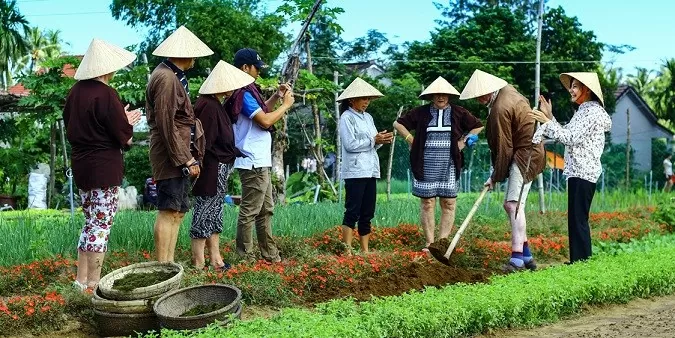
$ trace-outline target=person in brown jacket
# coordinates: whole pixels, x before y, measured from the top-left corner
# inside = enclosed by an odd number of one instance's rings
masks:
[[[214,54],[207,46],[185,27],[181,26],[165,40],[153,51],[153,55],[167,58],[153,70],[146,89],[146,111],[150,134],[150,148],[149,157],[158,193],[157,201],[158,213],[154,227],[154,239],[156,260],[161,262],[174,261],[174,253],[180,224],[189,207],[190,177],[198,177],[200,173],[200,164],[199,159],[204,153],[203,130],[200,123],[195,117],[188,93],[188,82],[184,72],[194,66],[195,58]]]
[[[225,97],[230,95],[235,90],[255,82],[253,77],[231,65],[221,60],[211,72],[199,90],[200,95],[195,104],[195,115],[203,125],[205,140],[205,152],[200,175],[192,190],[195,201],[194,210],[190,232],[193,264],[199,269],[203,268],[205,264],[205,246],[209,249],[211,264],[217,271],[226,270],[230,266],[224,262],[219,250],[219,235],[223,229],[223,218],[224,200],[227,193],[227,184],[228,178],[233,169],[234,160],[238,156],[242,156],[240,151],[235,147],[233,125],[222,103]]]
[[[420,217],[426,241],[423,251],[428,252],[428,247],[434,242],[435,228],[435,214],[436,198],[439,199],[441,210],[439,238],[446,238],[450,235],[455,218],[456,199],[459,188],[459,179],[464,157],[462,151],[467,145],[471,146],[478,140],[477,134],[483,130],[482,122],[464,108],[451,103],[450,98],[456,98],[461,94],[446,80],[440,76],[420,94],[420,98],[431,101],[431,103],[414,108],[401,117],[394,123],[394,127],[411,146],[410,161],[414,178],[412,193],[421,199]]]
[[[532,109],[527,99],[512,86],[502,79],[477,69],[475,70],[460,96],[461,100],[476,98],[478,102],[488,107],[488,116],[486,124],[486,135],[491,153],[492,168],[490,176],[484,184],[492,188],[494,183],[503,182],[508,178],[505,197],[504,206],[512,228],[512,253],[509,261],[504,268],[508,273],[526,269],[535,270],[536,266],[527,241],[525,211],[526,200],[532,181],[545,168],[545,159],[543,143],[533,147],[531,142],[535,129],[535,121],[531,115]],[[519,200],[520,204],[518,215],[515,214]],[[531,155],[531,160],[528,166],[528,159]]]
[[[140,119],[140,110],[128,111],[123,105],[116,91],[108,85],[115,72],[133,62],[137,58],[134,54],[123,49],[98,39],[93,39],[74,77],[78,81],[69,92],[63,112],[63,117],[67,132],[67,137],[72,149],[71,159],[74,179],[80,191],[85,222],[78,241],[78,263],[76,279],[73,285],[83,291],[94,290],[100,279],[102,263],[108,248],[108,241],[114,218],[118,209],[119,187],[122,183],[124,166],[122,150],[131,147],[133,132],[133,127]]]

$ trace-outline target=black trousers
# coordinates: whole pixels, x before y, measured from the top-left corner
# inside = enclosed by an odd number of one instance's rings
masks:
[[[374,216],[376,203],[376,178],[356,178],[352,179],[345,179],[345,211],[342,224],[353,229],[358,221],[358,233],[362,236],[370,234],[371,230],[371,221]]]
[[[596,184],[579,178],[568,178],[568,228],[569,240],[570,262],[572,263],[589,258],[592,254],[591,236],[589,222],[589,214],[591,205],[596,189]]]

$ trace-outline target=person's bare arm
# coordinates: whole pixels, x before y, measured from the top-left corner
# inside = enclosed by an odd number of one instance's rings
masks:
[[[398,133],[405,139],[407,143],[412,144],[414,138],[406,127],[396,121],[393,124],[393,126]]]
[[[261,127],[265,129],[269,128],[282,118],[287,111],[291,108],[295,100],[292,92],[290,90],[285,92],[283,101],[282,105],[275,110],[269,113],[257,113],[253,116],[253,120]]]

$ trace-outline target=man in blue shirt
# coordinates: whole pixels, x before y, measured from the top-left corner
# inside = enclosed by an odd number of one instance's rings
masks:
[[[273,125],[282,118],[295,101],[289,84],[281,84],[277,93],[267,100],[263,100],[255,83],[235,91],[225,104],[227,110],[234,124],[235,145],[245,157],[236,157],[234,167],[238,170],[242,186],[242,194],[237,225],[236,247],[239,254],[248,258],[254,258],[253,250],[252,231],[255,224],[258,243],[262,256],[266,261],[275,263],[281,260],[276,244],[272,236],[271,225],[274,206],[272,195],[271,171],[272,163],[272,137]],[[261,70],[267,67],[255,50],[248,48],[238,50],[234,57],[234,66],[254,77],[258,77]],[[273,110],[279,99],[282,98],[282,103],[277,109]]]

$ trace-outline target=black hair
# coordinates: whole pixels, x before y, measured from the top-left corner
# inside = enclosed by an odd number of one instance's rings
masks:
[[[347,110],[351,107],[349,101],[349,99],[346,99],[341,102],[340,103],[339,109],[341,113]]]
[[[585,102],[594,101],[604,107],[604,105],[596,94],[589,88],[584,84],[579,81],[583,86],[587,88],[590,95],[590,97],[588,101]],[[573,102],[572,104],[575,111],[579,109],[580,104]],[[574,80],[573,78],[572,82]]]

